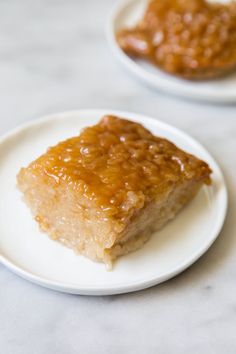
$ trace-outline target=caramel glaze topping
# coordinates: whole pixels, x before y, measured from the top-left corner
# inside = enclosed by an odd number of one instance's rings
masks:
[[[54,147],[49,148],[47,152],[30,165],[30,169],[36,174],[46,175],[50,182],[56,184],[65,184],[70,188],[78,190],[79,194],[91,201],[103,212],[110,216],[121,217],[131,209],[139,209],[147,202],[153,200],[171,187],[186,179],[192,179],[210,183],[210,169],[206,163],[183,151],[167,140],[155,136],[141,125],[130,121],[111,116],[106,116],[96,125],[84,129],[79,136],[71,138],[58,144]]]
[[[117,39],[122,49],[126,52],[131,55],[148,59],[156,65],[169,73],[190,79],[205,79],[221,75],[236,68],[236,2],[232,0],[229,4],[209,3],[204,0],[152,0],[149,4],[143,19],[138,24],[135,28],[121,30],[117,35]]]

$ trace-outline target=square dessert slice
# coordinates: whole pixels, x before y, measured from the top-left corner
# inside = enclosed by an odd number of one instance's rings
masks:
[[[204,80],[216,77],[235,71],[236,67],[236,1],[228,1],[224,3],[220,1],[196,0],[151,0],[147,2],[147,7],[143,16],[134,27],[127,27],[119,30],[117,34],[117,40],[122,50],[133,57],[137,57],[147,60],[161,69],[171,74],[192,80]]]
[[[149,238],[154,230],[158,230],[180,210],[187,202],[193,198],[199,189],[204,183],[209,184],[211,171],[206,163],[178,148],[172,143],[165,139],[155,136],[141,125],[134,122],[112,116],[104,116],[97,125],[83,129],[80,135],[61,142],[57,145],[48,149],[46,153],[34,161],[27,167],[21,169],[17,177],[19,189],[23,192],[25,200],[42,230],[47,232],[54,239],[93,260],[104,262],[109,268],[117,257],[140,248]]]

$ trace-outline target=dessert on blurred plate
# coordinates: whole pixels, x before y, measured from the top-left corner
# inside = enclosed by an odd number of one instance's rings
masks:
[[[236,2],[233,0],[229,3],[209,2],[205,0],[151,0],[148,4],[145,14],[138,24],[132,28],[124,28],[118,31],[117,36],[117,40],[122,50],[131,56],[145,59],[149,61],[166,72],[184,78],[192,80],[201,80],[213,78],[226,74],[232,71],[236,68]]]
[[[98,124],[86,128],[78,135],[49,148],[45,153],[20,171],[17,177],[18,185],[23,194],[25,199],[41,229],[49,234],[51,238],[58,241],[71,248],[78,254],[82,254],[95,261],[104,262],[110,269],[114,260],[120,256],[140,248],[150,237],[152,232],[163,227],[166,222],[173,218],[182,207],[192,199],[203,185],[211,183],[210,175],[211,171],[207,163],[185,152],[166,139],[155,136],[141,125],[135,122],[112,116],[104,116]]]

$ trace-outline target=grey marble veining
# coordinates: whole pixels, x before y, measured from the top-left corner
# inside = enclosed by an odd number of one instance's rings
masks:
[[[0,353],[5,354],[69,354],[73,353],[110,354],[130,353],[143,354],[198,353],[207,354],[236,354],[236,184],[235,180],[236,160],[236,106],[207,105],[180,100],[153,91],[136,82],[116,63],[106,43],[104,27],[109,11],[115,1],[105,0],[43,0],[39,1],[23,0],[1,1],[0,8],[0,134],[24,122],[53,112],[84,108],[109,108],[129,110],[147,114],[156,117],[187,131],[203,143],[220,163],[225,175],[229,191],[229,211],[222,233],[210,250],[195,264],[181,275],[163,284],[141,292],[125,295],[93,298],[61,294],[39,287],[19,278],[0,265]]]

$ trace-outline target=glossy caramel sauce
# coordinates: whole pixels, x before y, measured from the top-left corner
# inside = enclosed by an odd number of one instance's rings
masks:
[[[233,1],[228,4],[214,3],[209,3],[204,0],[152,0],[148,6],[145,15],[135,28],[123,29],[117,34],[117,39],[122,49],[129,54],[135,56],[147,59],[162,69],[172,74],[191,79],[204,79],[218,76],[236,68],[236,2]]]
[[[185,179],[210,183],[210,169],[206,163],[183,151],[167,140],[156,136],[139,124],[112,116],[105,116],[98,124],[84,129],[80,135],[61,142],[57,145],[48,149],[46,153],[32,163],[29,167],[34,174],[40,174],[46,176],[54,185],[65,184],[70,188],[76,189],[80,195],[95,203],[100,208],[110,216],[124,213],[131,208],[141,208],[147,202],[156,199],[169,188],[176,185]]]

